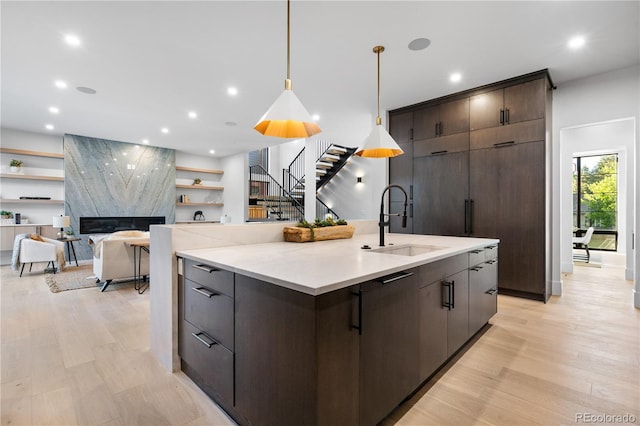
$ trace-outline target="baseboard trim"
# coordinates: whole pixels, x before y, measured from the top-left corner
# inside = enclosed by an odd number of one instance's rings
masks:
[[[633,281],[634,277],[634,273],[633,269],[625,268],[625,280],[629,281]]]
[[[638,291],[634,289],[634,307],[640,309],[640,291]]]
[[[558,280],[560,281],[552,281],[552,295],[561,296],[562,294],[562,287],[563,285],[562,280]]]

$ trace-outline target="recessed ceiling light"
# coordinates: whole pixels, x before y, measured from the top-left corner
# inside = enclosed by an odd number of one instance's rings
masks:
[[[462,76],[461,73],[457,72],[450,74],[450,81],[456,83],[460,81],[461,81]]]
[[[215,154],[215,150],[211,149],[209,151],[210,154]]]
[[[317,114],[313,114],[312,116],[312,120],[314,121],[318,121],[320,118],[321,117]]]
[[[164,126],[161,130],[161,132],[165,134],[169,133],[169,129],[165,127]]]
[[[54,82],[55,86],[61,89],[63,89],[67,88],[67,84],[66,82],[61,80],[58,80]]]
[[[417,51],[425,49],[431,44],[430,40],[426,38],[417,38],[413,40],[407,45],[410,50]]]
[[[48,130],[54,130],[54,126],[51,124],[46,124],[45,127]]]
[[[142,142],[144,144],[149,144],[149,140],[147,139],[143,139]]]
[[[568,47],[572,49],[578,49],[584,46],[585,42],[585,41],[584,37],[580,36],[576,36],[572,38],[571,38],[568,43]]]
[[[60,111],[58,107],[52,106],[50,107],[49,108],[49,112],[51,112],[53,114],[58,114]]]
[[[93,94],[97,93],[96,90],[88,87],[78,86],[80,87],[76,87],[77,90],[83,93],[88,94]]]
[[[238,92],[237,88],[233,87],[229,87],[227,90],[227,93],[232,96],[234,96],[238,94]]]
[[[188,113],[188,117],[192,119],[198,118],[197,117],[197,113],[195,111],[191,111]]]
[[[65,42],[69,45],[75,47],[77,47],[81,45],[81,41],[79,37],[73,34],[66,34],[64,38]]]

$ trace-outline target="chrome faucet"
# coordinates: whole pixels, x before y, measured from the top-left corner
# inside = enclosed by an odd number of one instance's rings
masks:
[[[388,186],[383,190],[381,198],[380,214],[379,219],[379,244],[381,247],[385,246],[384,241],[384,227],[390,223],[389,220],[385,221],[385,217],[394,216],[399,216],[399,213],[391,214],[392,213],[384,214],[384,196],[387,191],[394,187],[399,188],[404,194],[404,210],[402,216],[402,228],[406,228],[407,220],[407,209],[408,199],[407,192],[401,186],[396,184],[393,184]]]

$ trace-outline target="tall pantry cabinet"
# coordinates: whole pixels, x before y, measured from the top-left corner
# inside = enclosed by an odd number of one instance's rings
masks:
[[[411,228],[401,229],[398,221],[391,221],[391,232],[497,238],[501,239],[498,266],[499,289],[501,293],[546,301],[551,294],[550,281],[547,276],[548,246],[547,228],[548,214],[546,153],[550,145],[552,84],[547,69],[522,76],[389,112],[390,133],[401,145],[406,154],[389,159],[390,184],[396,183],[406,188],[411,196]]]

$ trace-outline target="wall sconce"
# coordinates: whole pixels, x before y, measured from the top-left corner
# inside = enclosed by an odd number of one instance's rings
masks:
[[[357,177],[357,183],[362,183],[363,181],[361,176]]]

